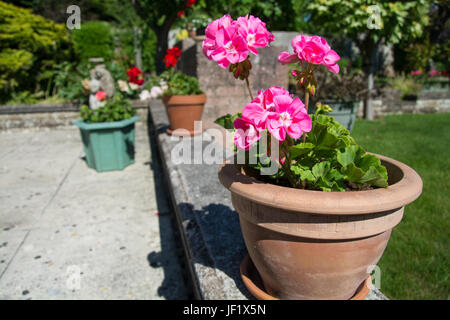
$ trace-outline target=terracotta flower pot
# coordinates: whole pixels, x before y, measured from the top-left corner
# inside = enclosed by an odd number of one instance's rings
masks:
[[[169,96],[163,96],[162,100],[165,105],[169,121],[170,127],[167,133],[171,134],[178,129],[184,129],[188,131],[191,136],[202,132],[196,132],[194,126],[194,121],[200,121],[206,100],[206,94],[200,94],[198,95],[191,95]]]
[[[219,168],[219,179],[224,186],[231,191],[233,206],[239,215],[242,232],[249,254],[261,277],[266,292],[274,297],[282,299],[350,299],[372,270],[370,266],[375,266],[384,252],[392,230],[402,219],[405,205],[411,203],[422,193],[422,182],[420,176],[411,168],[400,162],[383,156],[379,156],[388,171],[389,187],[363,191],[341,192],[328,192],[294,189],[261,182],[247,175],[236,165],[225,163]]]

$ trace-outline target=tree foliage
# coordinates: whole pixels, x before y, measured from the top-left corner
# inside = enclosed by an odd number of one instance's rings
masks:
[[[32,14],[31,10],[20,8],[10,4],[0,1],[0,89],[1,95],[0,100],[5,100],[12,91],[20,85],[20,88],[32,91],[39,85],[44,85],[50,76],[49,71],[56,63],[63,60],[70,55],[70,42],[65,26],[57,24],[40,16]]]
[[[82,60],[86,61],[90,58],[97,57],[103,57],[106,61],[114,57],[114,41],[110,26],[108,23],[99,21],[90,21],[82,24],[80,29],[73,30],[72,37],[74,44],[74,48],[77,54]]]
[[[422,35],[424,28],[428,23],[428,14],[430,3],[426,0],[402,1],[364,0],[340,1],[342,0],[319,0],[308,3],[307,10],[311,12],[311,25],[319,28],[326,32],[338,33],[342,33],[357,43],[361,43],[364,39],[368,38],[371,42],[376,43],[383,39],[386,44],[394,44],[398,43],[402,40],[412,40]],[[377,20],[378,13],[380,19]]]
[[[244,0],[199,0],[198,7],[203,9],[209,13],[214,18],[218,18],[228,13],[234,18],[251,14],[260,18],[267,23],[270,30],[291,31],[301,31],[305,26],[305,17],[306,13],[305,8],[308,1],[302,0],[270,0],[266,1]]]

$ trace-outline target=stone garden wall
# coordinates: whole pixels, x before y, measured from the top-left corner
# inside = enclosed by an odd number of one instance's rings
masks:
[[[438,92],[426,92],[418,94],[416,97],[411,97],[411,100],[401,100],[401,93],[394,90],[386,90],[381,97],[372,101],[374,116],[376,119],[389,114],[412,114],[435,113],[450,113],[450,91]],[[359,117],[363,117],[363,104],[361,101],[357,116]]]
[[[50,127],[67,126],[72,125],[73,121],[79,119],[79,106],[70,104],[58,105],[37,105],[22,105],[10,106],[8,105],[0,106],[0,130],[5,130],[17,128]],[[136,115],[140,117],[142,121],[147,121],[148,109],[148,101],[133,101],[131,106],[137,109]]]

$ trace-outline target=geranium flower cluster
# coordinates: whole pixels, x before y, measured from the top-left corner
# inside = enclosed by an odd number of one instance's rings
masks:
[[[245,150],[249,150],[254,143],[260,139],[260,132],[267,129],[272,136],[280,141],[284,141],[287,135],[294,139],[299,139],[303,133],[311,131],[312,121],[308,114],[302,101],[297,97],[294,98],[285,88],[273,86],[264,91],[259,91],[257,97],[245,107],[240,118],[235,119],[233,124],[236,131],[234,138],[235,145],[240,149]]]
[[[183,51],[176,46],[166,50],[166,54],[163,60],[166,66],[166,67],[171,68],[175,66],[178,61],[179,57],[180,58],[182,52]]]
[[[192,7],[195,3],[197,1],[193,0],[187,0],[185,7],[188,8]],[[179,18],[183,18],[181,17],[185,16],[185,11],[183,10],[181,10],[177,12],[178,19]]]
[[[229,14],[211,22],[205,30],[206,39],[202,42],[202,48],[204,53],[208,59],[216,61],[221,68],[228,68],[230,64],[236,64],[246,60],[250,52],[256,55],[258,54],[258,49],[266,47],[274,40],[273,34],[268,31],[265,23],[258,18],[250,15],[233,20]]]
[[[129,78],[129,83],[137,84],[138,85],[142,85],[144,81],[143,75],[142,71],[138,68],[136,67],[132,67],[127,71],[127,75]]]
[[[290,40],[294,52],[292,55],[288,52],[283,52],[278,56],[278,61],[284,65],[289,63],[306,62],[318,65],[324,65],[327,69],[333,73],[339,73],[339,66],[336,62],[341,58],[335,51],[331,49],[329,45],[325,39],[319,36],[299,35]]]

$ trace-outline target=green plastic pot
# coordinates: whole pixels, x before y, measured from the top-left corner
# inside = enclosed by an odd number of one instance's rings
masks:
[[[358,107],[360,103],[359,101],[350,101],[328,100],[321,100],[321,103],[329,105],[333,110],[329,115],[333,117],[338,122],[348,129],[351,132],[353,128],[356,120],[357,110],[358,112]],[[312,109],[312,113],[316,112]]]
[[[74,124],[80,128],[80,132],[86,156],[86,160],[88,167],[92,168],[99,172],[118,170],[122,170],[129,165],[134,163],[135,143],[135,124],[140,118],[136,116],[122,121],[98,123],[88,123],[82,120],[75,121]]]

